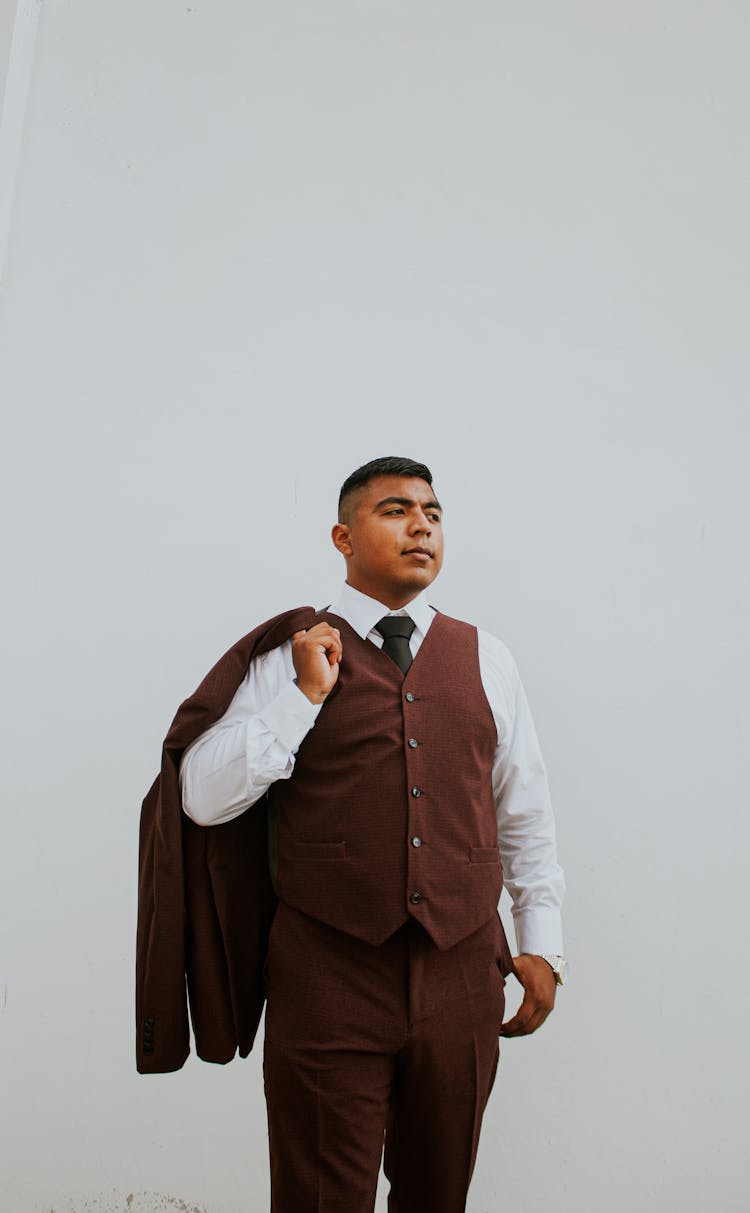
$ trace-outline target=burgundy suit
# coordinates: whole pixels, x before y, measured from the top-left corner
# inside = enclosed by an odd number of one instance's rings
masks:
[[[392,1185],[389,1208],[400,1213],[455,1213],[464,1208],[483,1112],[497,1065],[497,1045],[510,955],[496,910],[502,883],[491,775],[497,733],[480,679],[476,629],[438,613],[405,679],[385,653],[361,638],[342,619],[320,612],[341,630],[345,656],[336,686],[297,754],[294,775],[270,789],[270,855],[278,904],[268,952],[265,1072],[269,1117],[274,1211],[283,1213],[368,1213],[372,1208],[383,1134],[387,1125],[385,1166]],[[176,868],[184,872],[187,937],[185,960],[198,1053],[219,1061],[250,1048],[263,994],[257,975],[274,902],[265,864],[265,815],[258,805],[228,824],[200,830],[180,814],[176,773],[183,748],[223,713],[251,658],[312,622],[309,607],[263,625],[227,654],[178,713],[165,745],[162,775],[144,803],[141,910],[139,1069],[177,1068],[187,1054],[187,1024],[180,1018],[175,957],[165,974],[155,973],[154,956],[164,957],[167,938],[148,890],[168,874],[168,932],[178,927]],[[184,862],[174,853],[181,827]],[[177,1028],[179,1047],[162,1039]]]

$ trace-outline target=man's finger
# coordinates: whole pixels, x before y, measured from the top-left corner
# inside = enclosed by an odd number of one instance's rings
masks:
[[[340,630],[331,626],[326,624],[320,624],[307,632],[308,637],[312,640],[336,640],[340,642]]]
[[[304,629],[293,634],[293,649],[295,665],[299,673],[299,663],[305,659],[303,654],[311,652],[321,654],[326,657],[328,664],[332,667],[342,662],[343,649],[339,629],[331,626],[326,623],[321,623],[308,630]]]
[[[524,998],[515,1016],[501,1027],[501,1035],[510,1037],[531,1034],[546,1020],[552,1008],[545,1003]]]
[[[532,1017],[532,1010],[527,1005],[525,999],[515,1015],[501,1027],[501,1036],[513,1036],[525,1034],[529,1031],[529,1023]]]
[[[343,650],[340,635],[336,629],[333,629],[332,633],[321,636],[319,642],[322,648],[327,654],[331,664],[340,660]]]
[[[527,1035],[533,1034],[544,1021],[544,1017],[538,1019],[536,1018],[523,1022],[518,1021],[518,1017],[515,1017],[501,1028],[500,1036],[507,1038],[516,1038]]]
[[[325,624],[320,624],[309,630],[304,629],[293,634],[292,639],[298,645],[302,642],[327,650],[333,647],[341,648],[340,631]]]

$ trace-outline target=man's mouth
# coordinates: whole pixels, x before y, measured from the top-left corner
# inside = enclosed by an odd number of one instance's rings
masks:
[[[427,559],[432,559],[432,551],[426,548],[416,547],[417,548],[408,549],[403,552],[403,554],[423,557]]]

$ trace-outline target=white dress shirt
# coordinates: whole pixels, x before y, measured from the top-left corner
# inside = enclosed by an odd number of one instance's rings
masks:
[[[498,842],[506,885],[513,902],[512,910],[519,952],[563,954],[560,909],[565,881],[556,856],[555,831],[545,768],[531,714],[515,661],[504,643],[478,628],[478,646],[481,681],[498,731],[492,778],[498,825]],[[253,660],[225,715],[186,750],[181,764],[180,775],[184,812],[198,824],[208,826],[230,820],[257,802],[274,782],[292,776],[297,751],[325,704],[313,705],[296,685],[290,640]],[[346,621],[357,634],[382,648],[383,640],[373,627],[385,614],[408,615],[416,625],[409,644],[415,656],[436,614],[423,591],[404,608],[395,612],[345,583],[328,610]]]

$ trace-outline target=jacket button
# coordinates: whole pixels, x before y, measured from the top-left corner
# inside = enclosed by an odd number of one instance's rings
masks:
[[[405,695],[406,701],[410,703],[414,702],[416,696],[412,692],[408,691]]]
[[[410,738],[408,742],[409,747],[413,749],[417,748],[419,743],[415,738]]]
[[[412,846],[416,848],[421,847],[422,843],[422,839],[418,836],[414,836],[411,840]]]
[[[422,895],[418,892],[413,892],[410,896],[410,900],[412,904],[419,904],[422,899]]]
[[[411,788],[411,793],[414,798],[418,798],[422,795],[422,791],[419,787],[415,786]]]

